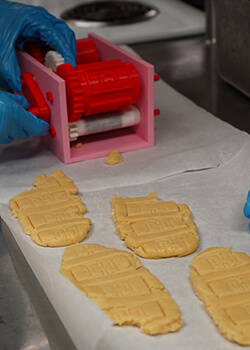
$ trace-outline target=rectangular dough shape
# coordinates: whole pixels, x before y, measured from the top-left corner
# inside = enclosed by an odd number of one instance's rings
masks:
[[[35,207],[24,209],[19,210],[18,214],[18,218],[22,226],[25,233],[31,235],[34,228],[38,228],[43,225],[52,223],[57,222],[63,221],[67,218],[73,218],[85,213],[86,209],[79,197],[75,196],[71,196],[69,200],[55,205]]]
[[[162,258],[176,256],[183,256],[192,253],[197,249],[199,243],[199,239],[196,226],[194,222],[191,218],[191,212],[186,204],[177,204],[173,201],[166,202],[157,199],[157,193],[150,193],[147,197],[131,198],[114,196],[111,198],[112,210],[112,215],[115,223],[116,231],[122,240],[124,240],[126,245],[138,255],[145,258]]]
[[[130,253],[93,244],[77,244],[65,249],[60,272],[73,283],[86,295],[91,299],[118,325],[134,325],[140,327],[141,331],[150,335],[163,334],[177,331],[182,325],[182,320],[179,312],[178,307],[161,282],[145,268],[141,267],[141,263],[139,259],[135,257]]]
[[[91,222],[89,218],[83,218],[82,214],[86,213],[86,208],[79,197],[76,194],[78,190],[71,179],[66,176],[61,170],[55,170],[48,178],[44,173],[37,177],[33,183],[36,189],[27,190],[17,195],[13,198],[9,200],[9,206],[14,216],[18,218],[21,225],[25,233],[30,236],[34,242],[42,246],[48,246],[55,247],[68,245],[80,242],[85,238],[90,228]]]
[[[232,248],[213,247],[208,249],[194,257],[190,264],[191,269],[190,278],[194,289],[197,295],[203,302],[205,308],[218,327],[221,333],[229,340],[237,343],[241,345],[250,345],[250,258],[244,253],[232,251]]]
[[[80,242],[86,237],[90,227],[91,222],[90,219],[80,216],[70,220],[66,220],[62,222],[51,225],[34,229],[31,234],[31,239],[39,245],[46,247],[50,246],[51,247],[64,246],[73,244],[76,242]]]

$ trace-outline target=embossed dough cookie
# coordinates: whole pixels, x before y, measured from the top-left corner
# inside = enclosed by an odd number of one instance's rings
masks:
[[[190,276],[191,281],[196,294],[202,300],[207,311],[218,327],[221,333],[229,340],[244,345],[250,345],[250,257],[243,253],[232,251],[232,248],[213,247],[206,250],[194,257],[190,265],[192,269]]]
[[[63,261],[61,267],[60,272],[79,288],[83,293],[91,299],[113,320],[116,325],[131,325],[140,327],[141,331],[150,335],[163,334],[177,331],[183,324],[177,305],[165,289],[164,285],[141,264],[140,260],[131,253],[124,251],[108,248],[94,244],[77,244],[64,249]]]
[[[192,253],[197,249],[199,242],[199,238],[197,232],[196,225],[191,218],[191,212],[186,204],[177,204],[173,201],[165,202],[157,199],[157,193],[150,193],[147,197],[131,198],[114,196],[111,198],[112,210],[112,215],[115,223],[116,231],[122,240],[124,240],[126,245],[138,255],[145,258],[159,258],[177,256],[183,256]]]
[[[62,171],[56,169],[48,178],[44,173],[36,178],[33,184],[37,188],[25,191],[12,198],[9,202],[9,206],[14,216],[18,218],[26,234],[30,235],[33,240],[38,244],[42,246],[63,246],[81,242],[86,236],[89,230],[91,221],[81,215],[85,213],[86,209],[79,197],[75,195],[78,190],[71,179],[66,176]]]

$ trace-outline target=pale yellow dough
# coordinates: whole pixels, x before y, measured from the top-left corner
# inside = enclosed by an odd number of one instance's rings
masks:
[[[202,301],[208,313],[214,321],[225,338],[233,342],[243,345],[250,345],[250,257],[244,253],[232,251],[232,248],[213,247],[206,250],[194,257],[190,264],[191,269],[190,278],[195,292]]]
[[[106,164],[111,165],[113,165],[123,162],[123,158],[122,157],[118,151],[118,149],[113,149],[110,153],[106,158]]]
[[[177,204],[172,201],[162,201],[157,199],[158,194],[153,192],[146,197],[133,198],[113,196],[111,199],[112,209],[112,215],[115,223],[116,231],[122,240],[124,240],[126,245],[138,255],[145,258],[160,258],[176,256],[183,256],[192,253],[197,249],[199,242],[196,225],[191,218],[191,212],[186,204]]]
[[[141,264],[140,260],[131,253],[102,246],[95,244],[76,244],[64,250],[63,260],[60,271],[68,279],[87,296],[91,299],[113,320],[116,325],[131,325],[140,327],[142,332],[150,335],[163,334],[176,331],[181,327],[183,322],[177,306],[161,282],[145,268]]]
[[[26,234],[30,235],[33,240],[38,244],[42,246],[63,246],[81,242],[87,236],[91,223],[90,219],[81,216],[87,211],[81,200],[76,194],[78,190],[71,179],[66,176],[62,171],[56,170],[48,177],[44,174],[37,177],[33,183],[36,188],[31,190],[26,191],[17,195],[9,201],[9,206],[14,216],[18,218]]]

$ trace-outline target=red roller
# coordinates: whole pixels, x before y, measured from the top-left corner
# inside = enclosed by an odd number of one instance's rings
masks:
[[[79,65],[73,67],[69,64],[65,64],[58,66],[56,73],[65,80],[66,88],[68,111],[68,117],[70,122],[79,120],[82,116],[86,116],[110,112],[128,108],[137,101],[140,95],[140,81],[137,71],[132,63],[128,62],[122,62],[118,59],[116,60],[104,61]]]

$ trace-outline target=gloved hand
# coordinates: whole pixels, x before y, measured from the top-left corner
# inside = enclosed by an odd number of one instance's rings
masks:
[[[244,214],[249,220],[250,218],[250,192],[249,190],[248,195],[244,208]],[[249,231],[250,229],[250,222],[249,224]]]
[[[42,43],[46,43],[52,48],[59,52],[65,58],[65,63],[69,63],[75,66],[76,49],[75,36],[72,30],[66,24],[49,13],[45,9],[41,7],[26,5],[18,3],[0,0],[0,86],[6,89],[10,88],[15,91],[21,92],[20,71],[15,52],[15,48],[23,49],[23,46],[26,41],[32,41],[38,44]]]
[[[24,110],[29,107],[27,100],[23,96],[15,95],[6,92],[0,91],[0,143],[10,143],[14,139],[23,139],[31,136],[35,137],[41,135],[46,135],[49,130],[49,124],[39,119],[32,114]]]

